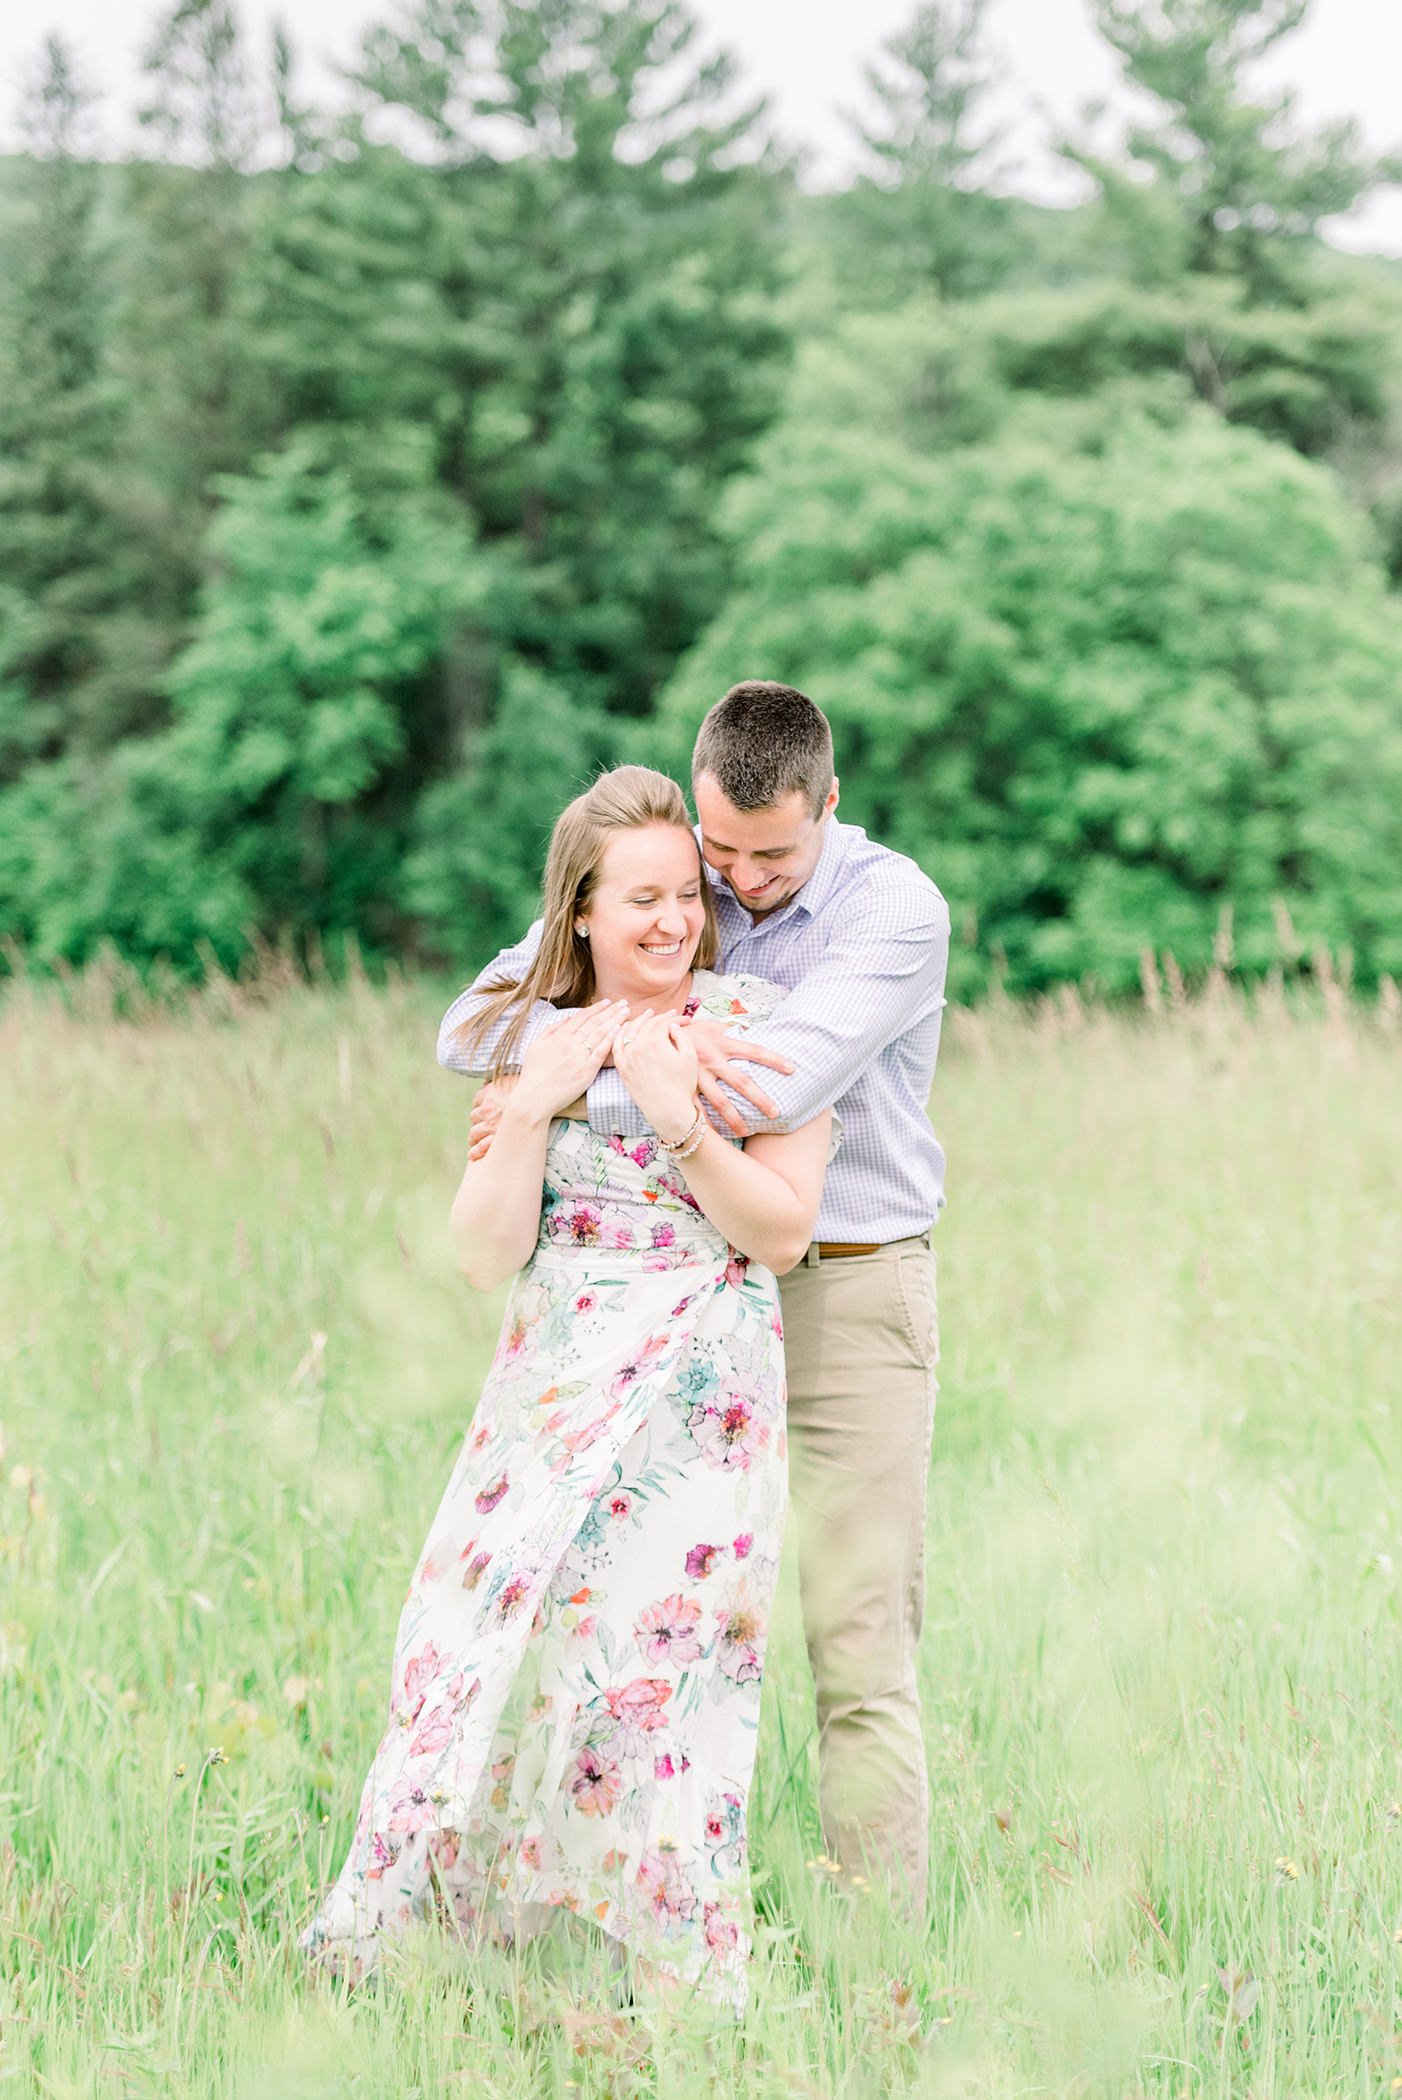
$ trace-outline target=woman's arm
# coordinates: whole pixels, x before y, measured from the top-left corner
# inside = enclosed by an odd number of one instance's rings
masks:
[[[523,1266],[537,1242],[549,1124],[594,1078],[625,1006],[624,1002],[601,1002],[567,1016],[529,1046],[518,1078],[505,1103],[494,1143],[483,1158],[469,1160],[450,1213],[450,1235],[459,1266],[474,1289],[489,1290]]]
[[[798,1264],[811,1241],[828,1160],[831,1114],[825,1110],[795,1133],[752,1137],[742,1150],[720,1136],[703,1118],[698,1148],[677,1165],[706,1217],[739,1251],[781,1275]],[[614,1064],[652,1126],[665,1140],[681,1140],[697,1113],[697,1061],[687,1035],[671,1014],[626,1024],[614,1041]]]
[[[801,1261],[812,1239],[829,1156],[832,1115],[827,1109],[801,1129],[789,1134],[753,1137],[741,1148],[718,1134],[706,1120],[699,1150],[678,1165],[705,1216],[738,1250],[782,1276]]]

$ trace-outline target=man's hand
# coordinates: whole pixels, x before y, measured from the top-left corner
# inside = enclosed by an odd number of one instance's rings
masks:
[[[474,1162],[485,1157],[497,1132],[503,1108],[516,1081],[514,1074],[497,1081],[488,1081],[478,1088],[471,1107],[469,1161]]]
[[[742,1037],[728,1035],[719,1022],[697,1018],[684,1023],[696,1054],[699,1068],[698,1092],[712,1111],[712,1117],[741,1138],[750,1134],[739,1112],[722,1091],[722,1082],[770,1119],[779,1113],[776,1103],[748,1075],[740,1071],[731,1060],[738,1059],[789,1074],[795,1069],[792,1061],[758,1043],[751,1044]]]

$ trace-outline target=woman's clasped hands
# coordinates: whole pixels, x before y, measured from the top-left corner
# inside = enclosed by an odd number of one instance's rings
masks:
[[[570,1111],[582,1116],[585,1092],[603,1066],[612,1061],[643,1114],[664,1139],[675,1141],[692,1126],[696,1110],[700,1067],[692,1031],[677,1013],[630,1015],[628,1001],[604,1000],[570,1012],[536,1038],[525,1053],[519,1074],[481,1086],[472,1109],[470,1159],[475,1162],[487,1156],[507,1101],[528,1117],[549,1119]]]
[[[552,1118],[561,1114],[585,1092],[611,1054],[617,1035],[628,1014],[627,1000],[601,1000],[588,1007],[573,1010],[536,1037],[522,1058],[521,1069],[510,1091],[516,1111]]]
[[[699,1067],[695,1046],[679,1015],[670,1011],[655,1015],[646,1010],[642,1015],[626,1020],[616,1031],[613,1046],[614,1062],[636,1105],[665,1143],[680,1143],[692,1127],[696,1117]]]

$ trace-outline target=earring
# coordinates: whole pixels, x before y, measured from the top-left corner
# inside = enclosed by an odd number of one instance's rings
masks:
[[[582,939],[587,941],[589,938],[589,931],[587,925],[581,922],[576,922],[574,929],[577,936]]]

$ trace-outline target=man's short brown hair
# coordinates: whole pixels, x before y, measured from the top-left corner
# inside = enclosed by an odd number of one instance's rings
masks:
[[[707,712],[697,736],[692,759],[693,782],[709,773],[733,808],[746,812],[769,808],[797,789],[804,795],[812,818],[820,816],[835,774],[831,726],[819,708],[803,692],[778,682],[754,680],[737,683]]]

